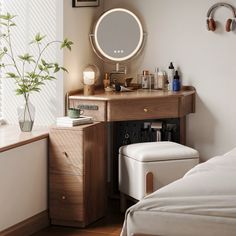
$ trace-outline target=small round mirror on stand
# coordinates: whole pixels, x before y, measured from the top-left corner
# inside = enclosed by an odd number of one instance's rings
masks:
[[[142,25],[140,21],[136,15],[130,11],[126,9],[120,8],[116,8],[108,11],[101,15],[95,25],[94,30],[92,34],[90,34],[90,38],[92,46],[97,55],[103,60],[109,62],[115,62],[117,63],[126,61],[132,58],[139,53],[142,48],[144,44],[144,34]]]

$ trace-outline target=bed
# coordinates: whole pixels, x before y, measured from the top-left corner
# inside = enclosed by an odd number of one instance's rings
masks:
[[[121,234],[122,236],[141,235],[176,236],[236,236],[236,148],[224,155],[215,157],[204,163],[198,165],[191,170],[182,178],[158,190],[145,198],[127,210],[125,220]]]

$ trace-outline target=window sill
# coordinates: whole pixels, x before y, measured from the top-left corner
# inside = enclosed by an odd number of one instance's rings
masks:
[[[48,137],[49,132],[49,128],[47,127],[34,127],[32,132],[21,132],[21,131],[18,125],[1,125],[0,128],[0,152],[3,152],[20,146],[37,141]]]

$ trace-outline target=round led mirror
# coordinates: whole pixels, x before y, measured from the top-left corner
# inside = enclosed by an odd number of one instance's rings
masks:
[[[116,8],[110,10],[106,12],[100,17],[95,25],[94,32],[94,38],[93,45],[96,51],[103,57],[112,61],[120,62],[121,61],[125,61],[131,58],[137,54],[141,48],[143,44],[143,28],[140,21],[135,14],[128,10],[121,8]]]

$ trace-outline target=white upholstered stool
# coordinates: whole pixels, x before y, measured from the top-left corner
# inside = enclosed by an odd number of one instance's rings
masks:
[[[120,147],[119,152],[119,189],[121,193],[121,198],[123,194],[127,195],[135,199],[139,200],[148,194],[180,178],[190,169],[199,163],[199,155],[198,151],[186,146],[177,143],[164,141],[162,142],[153,142],[132,144]]]

